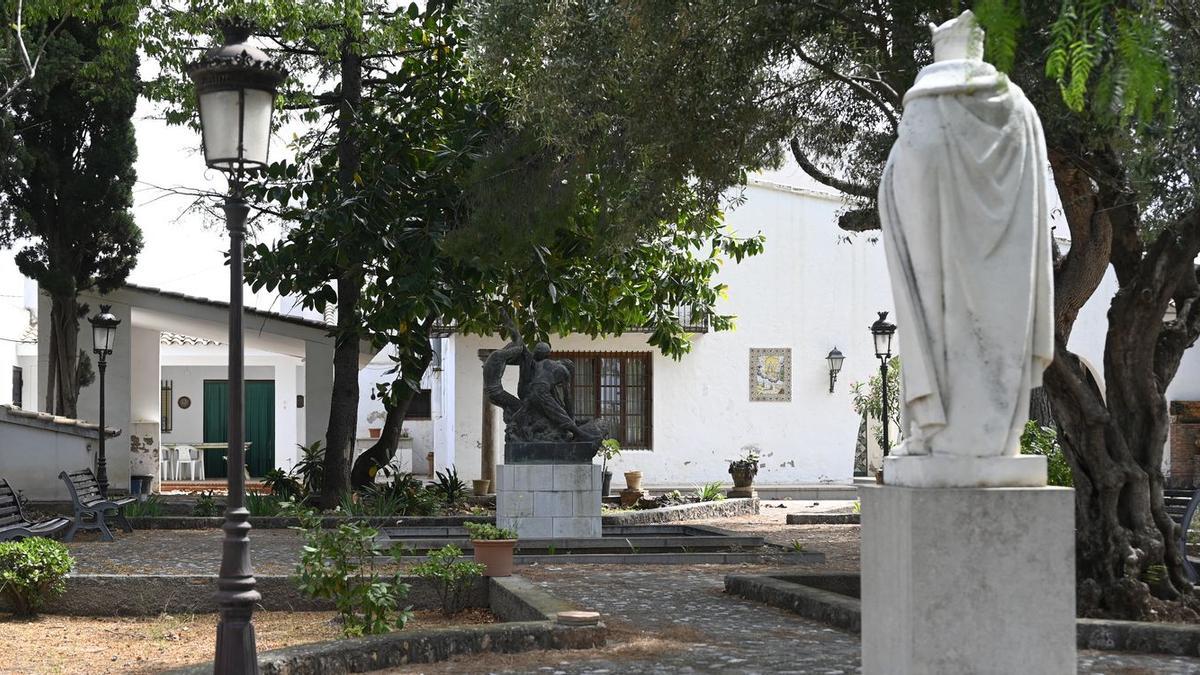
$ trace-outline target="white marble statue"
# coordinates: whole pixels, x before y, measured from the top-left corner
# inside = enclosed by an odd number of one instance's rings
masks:
[[[1019,87],[982,60],[983,32],[971,11],[932,29],[935,62],[922,69],[904,99],[904,114],[883,176],[879,197],[883,237],[894,296],[902,370],[902,425],[906,437],[884,464],[884,481],[889,484],[923,487],[1045,485],[1045,458],[1019,455],[1019,437],[1028,415],[1030,389],[1041,385],[1042,373],[1053,358],[1052,279],[1048,217],[1045,143],[1038,115]]]

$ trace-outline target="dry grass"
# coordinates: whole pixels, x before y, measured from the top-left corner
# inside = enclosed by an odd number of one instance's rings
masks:
[[[179,616],[94,618],[87,617],[44,616],[31,620],[20,620],[0,614],[0,647],[3,651],[0,674],[84,673],[149,673],[210,660],[215,647],[216,614]],[[340,634],[332,612],[258,612],[254,618],[259,651],[338,638]],[[419,611],[408,625],[410,629],[495,622],[495,617],[485,610],[473,609],[449,619],[437,612]]]

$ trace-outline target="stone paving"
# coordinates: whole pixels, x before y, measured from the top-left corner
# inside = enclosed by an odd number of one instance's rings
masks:
[[[723,594],[723,575],[753,568],[727,565],[649,566],[542,565],[523,567],[517,571],[552,593],[601,612],[613,631],[610,647],[582,652],[537,652],[509,655],[488,655],[393,671],[430,673],[643,674],[690,673],[859,673],[859,638],[781,610]],[[161,574],[214,574],[219,566],[221,530],[139,531],[129,535],[119,534],[116,544],[81,540],[69,545],[77,561],[76,573]],[[1200,659],[1087,651],[1079,653],[1079,673],[1124,675],[1200,673]],[[257,574],[290,574],[294,569],[299,547],[299,533],[288,530],[256,530],[252,536],[253,565]],[[811,549],[820,551],[819,537],[812,537]]]

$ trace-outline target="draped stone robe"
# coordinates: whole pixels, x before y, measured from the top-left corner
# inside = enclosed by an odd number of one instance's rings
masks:
[[[883,238],[892,283],[902,369],[902,426],[907,437],[892,454],[991,457],[1016,455],[1028,411],[1029,391],[1042,383],[1042,373],[1053,357],[1052,288],[1046,178],[1048,163],[1040,120],[1021,89],[979,59],[955,58],[924,67],[907,95],[898,137],[884,170],[879,197]]]

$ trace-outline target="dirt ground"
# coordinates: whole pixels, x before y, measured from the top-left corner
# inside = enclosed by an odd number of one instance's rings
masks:
[[[33,620],[19,620],[0,613],[0,674],[149,673],[211,660],[214,651],[217,614],[179,616],[94,618],[88,617],[41,616]],[[254,620],[259,651],[338,638],[341,633],[333,621],[335,612],[256,612]],[[450,619],[431,611],[416,612],[406,629],[434,628],[452,625],[491,623],[497,620],[488,610],[472,609]]]

